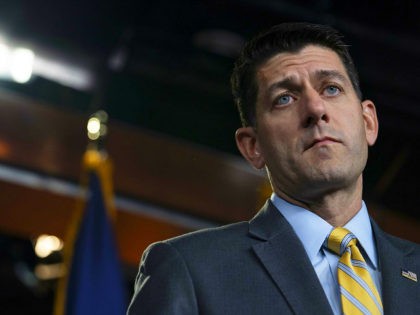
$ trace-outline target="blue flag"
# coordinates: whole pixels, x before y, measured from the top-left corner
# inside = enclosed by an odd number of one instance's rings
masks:
[[[64,307],[59,307],[63,315],[121,315],[125,314],[127,303],[119,258],[111,220],[107,208],[107,199],[103,190],[105,186],[101,181],[104,174],[103,169],[97,169],[102,165],[95,163],[95,167],[88,170],[88,195],[86,204],[81,214],[80,221],[74,237],[73,249],[69,256],[69,273],[65,282],[65,295],[61,302]]]

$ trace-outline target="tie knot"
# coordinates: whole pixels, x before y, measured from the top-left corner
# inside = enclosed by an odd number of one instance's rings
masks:
[[[329,249],[335,253],[340,256],[343,254],[347,247],[352,246],[350,245],[355,245],[357,240],[355,236],[348,230],[344,228],[340,227],[338,227],[333,229],[326,239],[324,245],[325,246]]]

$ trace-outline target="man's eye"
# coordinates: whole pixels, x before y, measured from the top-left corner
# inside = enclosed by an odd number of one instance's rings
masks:
[[[292,102],[293,101],[293,97],[291,95],[286,94],[279,96],[275,101],[275,105],[286,105]]]
[[[328,86],[324,91],[324,93],[328,96],[334,96],[339,94],[340,93],[340,89],[338,87],[331,85],[332,86]]]

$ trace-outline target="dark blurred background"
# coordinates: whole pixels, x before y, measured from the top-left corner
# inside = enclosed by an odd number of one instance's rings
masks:
[[[250,218],[268,193],[265,175],[250,168],[239,156],[233,135],[240,123],[230,93],[229,79],[234,60],[243,44],[253,34],[280,22],[301,21],[329,24],[342,32],[359,69],[363,94],[377,105],[380,123],[380,139],[371,150],[365,177],[365,198],[372,214],[386,230],[419,242],[420,215],[417,209],[419,164],[420,76],[420,2],[385,0],[379,1],[302,1],[240,0],[210,1],[98,1],[29,1],[15,0],[0,2],[0,63],[0,73],[4,64],[5,52],[24,47],[32,50],[33,70],[29,81],[20,83],[6,74],[0,77],[0,274],[0,303],[3,314],[50,314],[58,272],[43,277],[37,270],[40,264],[54,265],[62,261],[58,252],[43,259],[34,254],[34,245],[39,234],[53,234],[63,239],[77,196],[81,157],[87,142],[85,127],[89,115],[100,109],[108,111],[110,123],[106,147],[114,161],[115,186],[118,212],[117,234],[129,289],[140,254],[148,243],[195,229]]]

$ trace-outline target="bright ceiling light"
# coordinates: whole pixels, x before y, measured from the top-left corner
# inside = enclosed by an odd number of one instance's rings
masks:
[[[17,48],[11,53],[10,68],[10,74],[14,81],[21,83],[25,83],[29,81],[32,75],[33,66],[34,60],[34,54],[31,49],[21,48]]]
[[[0,78],[11,80],[20,83],[26,83],[34,76],[41,77],[75,89],[87,91],[93,89],[95,85],[95,76],[92,70],[87,64],[70,53],[66,55],[60,53],[47,50],[32,43],[30,47],[33,50],[26,48],[19,48],[20,43],[11,39],[6,38],[0,34]]]
[[[34,60],[35,56],[32,50],[25,48],[15,48],[11,47],[4,43],[0,42],[0,78],[12,79],[16,82],[21,83],[25,83],[29,81],[32,75]]]

